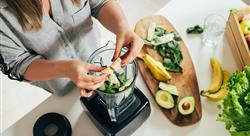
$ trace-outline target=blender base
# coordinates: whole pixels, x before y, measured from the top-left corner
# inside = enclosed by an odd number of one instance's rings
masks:
[[[133,99],[134,99],[133,103],[129,104],[130,106],[122,110],[124,111],[117,115],[117,122],[111,122],[110,119],[109,115],[107,110],[100,101],[97,94],[90,98],[86,98],[82,97],[80,98],[81,102],[81,104],[87,108],[88,110],[88,115],[92,121],[101,132],[106,136],[124,136],[131,135],[136,129],[140,127],[143,123],[149,116],[151,111],[150,106],[150,104],[148,100],[140,90],[136,87],[135,86],[134,92],[132,95]]]

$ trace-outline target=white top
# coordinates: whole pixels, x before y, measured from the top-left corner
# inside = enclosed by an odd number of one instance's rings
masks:
[[[219,46],[214,49],[209,47],[204,47],[198,35],[187,35],[185,31],[187,27],[198,24],[202,25],[205,17],[209,14],[219,12],[227,18],[228,12],[231,8],[238,8],[243,7],[246,5],[239,0],[174,0],[169,3],[157,13],[166,17],[170,21],[180,34],[187,46],[191,55],[195,67],[200,90],[208,87],[211,79],[210,57],[215,56],[220,62],[223,68],[233,73],[237,69],[235,61],[232,54],[225,37]],[[152,110],[149,118],[132,136],[153,136],[151,135],[160,136],[228,136],[229,134],[223,123],[216,121],[218,113],[217,104],[219,103],[212,102],[203,97],[201,98],[202,108],[202,119],[197,123],[191,126],[185,127],[179,127],[172,124],[162,113],[154,101],[140,75],[139,75],[136,83],[137,87],[141,89],[150,101]],[[33,110],[12,126],[5,130],[3,134],[5,136],[28,136],[32,135],[32,129],[35,122],[41,115],[50,112],[57,112],[63,114],[70,120],[73,131],[73,136],[97,136],[102,135],[90,120],[86,114],[86,110],[81,107],[79,99],[79,93],[76,89],[66,96],[62,97],[54,95],[51,96]]]
[[[101,0],[92,0],[82,1],[81,6],[77,6],[70,0],[55,0],[51,1],[51,6],[53,19],[48,16],[49,15],[44,14],[42,20],[43,27],[40,31],[32,30],[25,32],[22,27],[14,10],[7,4],[6,0],[0,0],[0,37],[1,41],[0,48],[0,65],[2,73],[6,74],[11,79],[15,79],[21,81],[25,80],[23,76],[29,65],[36,59],[55,60],[68,60],[73,59],[86,61],[90,54],[98,48],[100,47],[100,30],[94,22],[92,16],[96,16],[100,9],[105,3],[107,1]],[[56,78],[56,79],[44,81],[28,81],[29,83],[42,88],[50,92],[56,93],[61,95],[65,94],[75,86],[73,82],[68,78]]]

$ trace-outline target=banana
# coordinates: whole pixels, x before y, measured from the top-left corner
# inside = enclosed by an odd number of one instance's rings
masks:
[[[222,84],[223,80],[223,74],[222,69],[220,64],[216,58],[211,58],[210,62],[212,67],[212,82],[210,86],[206,91],[210,92],[208,93],[213,93],[217,92],[220,88]]]
[[[218,101],[223,99],[224,97],[228,92],[228,91],[225,87],[225,86],[227,83],[230,77],[230,73],[226,71],[223,71],[223,83],[220,90],[219,91],[215,93],[211,93],[207,91],[203,91],[202,90],[201,95],[207,97],[212,100],[214,101]]]
[[[224,99],[224,97],[228,92],[228,90],[224,88],[221,89],[217,92],[212,94],[206,91],[203,91],[202,90],[201,95],[209,98],[210,100],[215,101],[219,101],[223,99]]]
[[[150,70],[153,75],[157,80],[162,81],[167,81],[171,79],[171,78],[170,74],[166,71],[165,67],[163,66],[161,62],[154,60],[150,55],[146,54],[145,54],[141,57],[145,63]]]
[[[223,71],[223,80],[222,87],[224,87],[227,83],[231,75],[228,71],[224,70]]]

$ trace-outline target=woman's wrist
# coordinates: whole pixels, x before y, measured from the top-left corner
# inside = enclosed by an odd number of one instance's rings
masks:
[[[132,31],[128,24],[125,22],[122,23],[117,26],[117,29],[115,33],[117,35],[123,34],[129,32],[131,32]]]
[[[59,61],[55,62],[53,66],[54,66],[56,72],[57,70],[58,74],[62,76],[62,77],[66,77],[70,78],[70,72],[72,69],[72,65],[74,60],[61,60],[63,61]]]

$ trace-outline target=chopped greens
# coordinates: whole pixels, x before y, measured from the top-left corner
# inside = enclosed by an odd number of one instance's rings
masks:
[[[231,76],[226,86],[226,87],[229,91],[229,92],[225,97],[222,104],[219,105],[220,110],[221,108],[221,113],[219,114],[218,119],[219,121],[223,121],[225,123],[226,127],[230,132],[232,136],[249,136],[250,134],[250,75],[250,67],[245,67],[244,71],[238,71]]]
[[[161,26],[156,26],[155,23],[153,23],[149,25],[148,36],[145,41],[145,45],[146,44],[150,46],[154,49],[158,51],[158,52],[163,58],[164,59],[163,64],[166,69],[167,70],[173,72],[182,72],[183,69],[182,68],[180,65],[183,59],[183,55],[182,54],[180,45],[181,39],[180,35],[176,32],[169,32],[164,28]]]
[[[126,76],[124,72],[122,73],[114,73],[110,75],[110,76],[99,89],[100,90],[107,93],[116,93],[123,90],[124,89],[130,85],[132,81],[131,79],[126,79]]]
[[[163,64],[166,69],[166,70],[174,72],[178,72],[183,70],[181,66],[177,63],[176,62],[172,62],[171,59],[167,58],[165,58],[163,62]]]
[[[189,34],[199,34],[203,33],[203,28],[201,26],[197,25],[195,25],[195,26],[187,28],[186,32]]]

